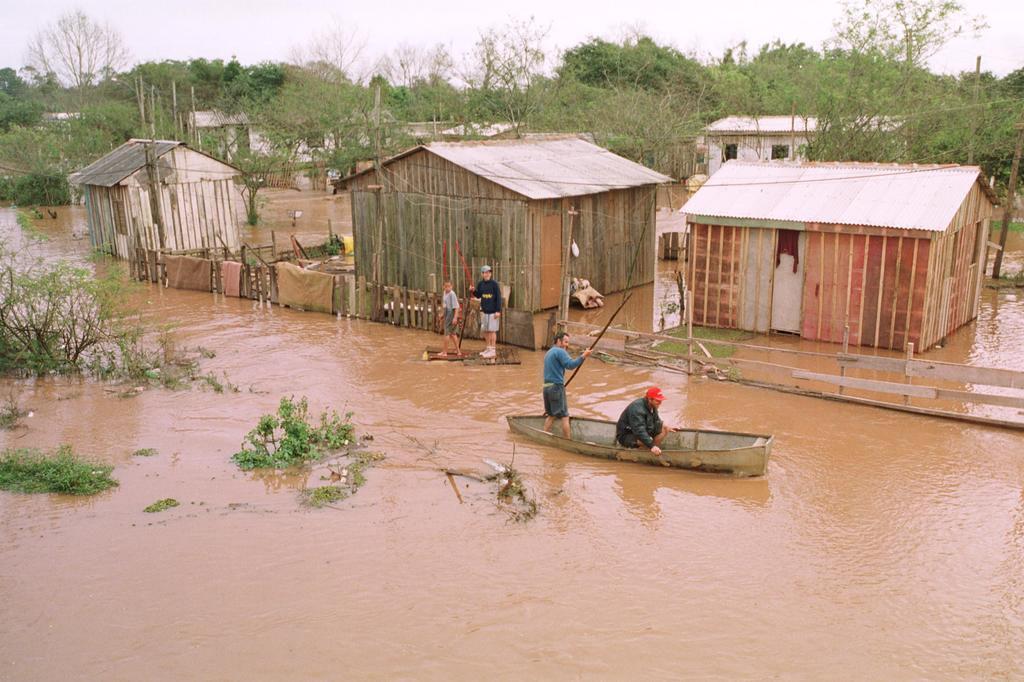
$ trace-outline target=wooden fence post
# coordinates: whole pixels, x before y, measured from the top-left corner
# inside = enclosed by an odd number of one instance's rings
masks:
[[[906,346],[906,368],[905,372],[906,378],[905,380],[907,384],[913,384],[913,378],[910,373],[910,364],[913,359],[914,353],[914,345],[912,342],[908,342]],[[904,396],[904,405],[910,405],[910,394]]]
[[[843,354],[848,354],[849,350],[849,326],[848,323],[844,325],[843,344]],[[845,378],[846,370],[845,365],[840,366],[840,376]],[[841,396],[844,391],[844,387],[841,383],[838,387],[838,392]]]
[[[688,371],[691,376],[693,373],[693,301],[693,291],[688,289],[686,293],[687,334],[688,340]]]

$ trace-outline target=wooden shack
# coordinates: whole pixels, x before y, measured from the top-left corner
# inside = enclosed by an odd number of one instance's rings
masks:
[[[530,312],[559,306],[562,255],[570,239],[578,245],[579,255],[571,260],[571,274],[588,279],[600,292],[609,293],[654,281],[655,199],[657,185],[671,179],[577,137],[548,137],[531,139],[467,142],[437,142],[411,149],[384,162],[379,173],[371,168],[344,179],[351,190],[356,273],[374,282],[374,254],[380,253],[383,283],[427,291],[432,280],[441,283],[446,265],[459,293],[465,290],[465,278],[458,251],[462,253],[475,279],[482,264],[493,266],[495,279],[509,287],[508,307]],[[635,269],[630,280],[630,268],[638,251]]]
[[[132,139],[72,176],[71,181],[81,186],[84,194],[91,243],[94,248],[126,260],[135,248],[177,250],[217,248],[227,247],[235,251],[240,245],[239,227],[244,216],[244,203],[234,179],[239,173],[236,168],[177,141]],[[153,186],[158,188],[158,202],[151,201],[150,193]],[[147,168],[147,145],[150,151],[152,168]]]
[[[900,350],[913,342],[917,351],[927,350],[977,315],[989,224],[996,198],[977,167],[827,163],[759,163],[729,161],[684,205],[690,237],[686,278],[694,300],[694,324],[762,332],[790,332],[807,339],[842,342],[846,336],[850,344]]]

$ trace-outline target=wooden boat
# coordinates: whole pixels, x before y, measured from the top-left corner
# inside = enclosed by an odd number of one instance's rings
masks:
[[[764,476],[774,436],[710,430],[692,429],[669,433],[661,445],[662,451],[661,459],[644,448],[627,449],[615,441],[616,422],[585,418],[571,418],[570,423],[570,439],[543,431],[544,416],[508,415],[507,420],[511,431],[521,434],[539,443],[575,453],[610,459],[674,467],[693,470],[729,474],[741,477]],[[557,421],[553,429],[561,430]]]

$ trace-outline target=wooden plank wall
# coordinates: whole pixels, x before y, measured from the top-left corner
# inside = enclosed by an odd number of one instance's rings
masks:
[[[165,249],[172,250],[221,248],[225,245],[236,251],[240,244],[238,207],[235,198],[237,191],[230,179],[221,179],[163,185],[161,193],[161,212],[165,227]],[[148,188],[134,183],[109,187],[91,186],[87,188],[90,231],[90,238],[94,245],[121,259],[129,259],[137,243],[146,249],[159,249],[158,232],[152,219]]]
[[[922,337],[922,350],[942,341],[947,335],[976,317],[983,276],[985,244],[979,242],[987,239],[988,229],[992,206],[984,192],[976,183],[945,232],[936,236],[932,243],[931,257],[935,265],[928,274],[928,295],[925,307],[925,325]]]
[[[572,262],[573,272],[590,280],[604,294],[624,289],[637,247],[641,250],[632,279],[633,286],[654,281],[655,188],[651,186],[565,199],[532,201],[423,150],[388,164],[383,171],[380,191],[369,188],[378,184],[375,170],[350,180],[357,274],[373,279],[373,257],[376,250],[378,201],[384,214],[385,229],[383,259],[383,284],[425,288],[428,274],[434,274],[439,282],[443,279],[444,245],[447,241],[449,270],[457,293],[466,291],[462,266],[454,246],[457,240],[476,280],[481,264],[493,266],[496,280],[510,287],[508,306],[527,311],[540,311],[541,225],[545,215],[561,214],[565,226],[570,208],[577,209],[572,231],[582,254]]]
[[[656,232],[655,222],[656,208],[656,186],[647,186],[606,192],[563,200],[563,221],[569,221],[568,210],[571,204],[579,213],[573,221],[573,238],[580,250],[580,256],[572,260],[571,269],[574,276],[587,278],[595,288],[604,293],[618,292],[626,288],[649,283],[654,280]],[[630,270],[635,258],[636,264],[630,281]]]
[[[803,338],[841,343],[848,323],[850,344],[903,350],[907,342],[920,343],[924,317],[924,306],[930,244],[927,234],[920,238],[897,235],[858,233],[845,226],[808,224],[802,330]],[[839,227],[842,231],[822,231]]]
[[[756,228],[693,224],[691,228],[691,255],[687,268],[687,285],[694,293],[694,323],[703,326],[734,328],[767,333],[770,324],[772,275],[774,268],[776,230]]]
[[[509,305],[531,311],[535,298],[539,297],[539,272],[530,267],[533,238],[528,226],[526,201],[463,199],[406,192],[384,192],[379,199],[375,191],[352,191],[353,231],[357,274],[372,281],[377,237],[377,204],[381,201],[385,220],[382,262],[384,284],[427,290],[429,275],[434,275],[438,285],[442,284],[446,245],[449,276],[457,293],[462,297],[468,288],[456,241],[470,269],[471,284],[477,281],[481,264],[491,264],[496,280],[510,287]]]

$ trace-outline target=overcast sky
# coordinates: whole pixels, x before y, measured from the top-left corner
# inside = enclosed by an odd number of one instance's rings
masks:
[[[233,54],[244,64],[287,58],[291,50],[336,21],[359,30],[365,39],[368,53],[380,56],[402,42],[426,46],[444,42],[458,59],[470,50],[481,28],[504,25],[511,18],[524,19],[532,16],[549,30],[549,48],[565,50],[593,36],[618,38],[625,27],[640,26],[660,42],[670,44],[705,59],[744,39],[754,48],[775,39],[818,47],[831,34],[833,21],[842,14],[838,0],[721,0],[712,2],[632,0],[608,2],[589,0],[518,0],[512,3],[459,0],[428,2],[421,0],[217,0],[173,0],[147,3],[136,0],[85,0],[72,4],[51,0],[5,0],[0,25],[0,66],[21,67],[25,62],[25,44],[36,31],[76,6],[95,19],[108,22],[121,32],[135,61],[200,57],[229,59]],[[933,69],[946,73],[974,69],[975,55],[983,55],[982,67],[1001,76],[1024,65],[1024,0],[961,0],[971,15],[984,15],[990,26],[979,39],[958,38],[931,61]]]

